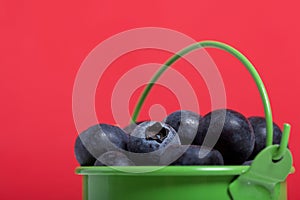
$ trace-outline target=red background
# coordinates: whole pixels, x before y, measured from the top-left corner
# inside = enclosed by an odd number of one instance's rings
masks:
[[[298,186],[300,179],[297,170],[300,165],[300,153],[297,144],[300,130],[299,117],[299,59],[300,29],[299,22],[300,14],[298,1],[260,1],[256,0],[249,3],[242,1],[182,1],[178,2],[153,0],[148,2],[144,1],[41,1],[27,0],[20,1],[0,0],[0,22],[1,26],[0,49],[0,70],[1,110],[0,115],[1,125],[0,156],[1,168],[0,199],[81,199],[81,177],[74,174],[74,169],[78,165],[73,154],[73,144],[77,135],[72,116],[72,92],[74,79],[82,61],[93,48],[102,41],[115,34],[132,28],[150,26],[170,28],[188,35],[196,40],[213,39],[223,41],[234,46],[246,54],[255,65],[266,85],[271,101],[275,122],[282,127],[283,122],[289,122],[292,126],[290,145],[294,158],[296,173],[288,177],[288,191],[289,199],[299,199],[300,193]],[[257,90],[249,75],[237,60],[223,52],[215,50],[208,50],[220,69],[226,85],[228,106],[247,115],[262,115],[263,111]],[[153,50],[129,55],[116,61],[114,65],[132,66],[149,62],[163,62],[168,58],[168,54],[159,54]],[[110,100],[104,98],[99,100],[97,106],[104,122],[113,123],[109,109],[99,109]],[[203,99],[202,115],[210,110],[208,101]],[[148,98],[152,101],[165,105],[169,102],[162,99]],[[102,97],[106,97],[114,86],[107,83],[107,88]],[[158,94],[164,90],[156,88],[152,94]],[[166,110],[176,109],[175,104]],[[203,96],[199,94],[199,98],[208,98]]]

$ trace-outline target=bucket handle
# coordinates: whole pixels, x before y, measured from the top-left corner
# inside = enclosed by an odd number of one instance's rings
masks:
[[[272,145],[273,137],[273,126],[272,113],[268,95],[265,88],[264,84],[255,68],[252,64],[244,55],[234,48],[224,43],[216,41],[200,41],[189,46],[181,50],[166,61],[162,67],[156,72],[149,82],[139,98],[138,102],[135,107],[132,118],[132,122],[136,122],[142,106],[148,94],[157,80],[163,73],[169,67],[179,59],[183,56],[189,53],[194,50],[207,47],[217,48],[225,51],[229,53],[238,59],[247,69],[251,75],[255,82],[260,94],[263,103],[265,116],[266,120],[266,133],[267,131],[266,146]],[[273,158],[275,160],[281,159],[284,154],[288,144],[289,135],[290,131],[290,126],[288,123],[284,123],[283,130],[282,138],[278,149],[276,153],[274,153]]]

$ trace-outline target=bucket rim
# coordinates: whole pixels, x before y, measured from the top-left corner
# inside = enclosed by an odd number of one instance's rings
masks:
[[[75,173],[79,175],[115,175],[136,176],[142,175],[145,176],[218,176],[225,175],[223,176],[234,175],[239,175],[247,171],[250,166],[246,166],[240,165],[242,166],[168,166],[164,167],[154,166],[116,166],[112,167],[104,166],[80,166],[75,169]]]

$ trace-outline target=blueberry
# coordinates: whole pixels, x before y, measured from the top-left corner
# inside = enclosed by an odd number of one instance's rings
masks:
[[[77,160],[81,166],[89,166],[93,164],[91,163],[94,163],[96,159],[94,157],[86,148],[83,144],[81,139],[78,137],[77,136],[75,143],[75,155]],[[81,135],[84,137],[85,134]]]
[[[171,144],[180,144],[179,138],[175,130],[170,126],[166,124],[160,122],[152,121],[147,121],[138,125],[133,131],[129,137],[128,146],[127,144],[128,151],[136,153],[133,157],[132,154],[129,158],[137,165],[158,165],[160,155],[164,148]]]
[[[241,114],[235,111],[227,109],[219,109],[207,114],[200,120],[199,129],[193,144],[202,145],[205,137],[208,137],[209,146],[214,144],[211,142],[217,139],[214,149],[218,149],[223,156],[225,165],[237,165],[241,164],[247,160],[251,154],[253,150],[255,141],[255,137],[251,126],[249,121]],[[204,145],[208,145],[205,142]]]
[[[140,122],[132,123],[130,124],[123,128],[123,129],[127,134],[131,134],[132,132],[135,128],[135,127],[145,121],[138,121]]]
[[[253,161],[254,160],[249,160],[245,161],[242,165],[251,165]]]
[[[165,118],[163,122],[173,127],[178,134],[180,138],[182,144],[191,144],[195,137],[197,133],[199,122],[201,118],[201,116],[191,111],[185,110],[179,110],[172,113]]]
[[[265,148],[266,144],[266,122],[265,118],[261,117],[250,117],[248,119],[251,124],[254,131],[255,138],[255,142],[254,149],[250,157],[252,159],[254,159],[257,154],[263,149]],[[280,144],[282,133],[279,127],[274,122],[273,124],[273,144]]]
[[[140,124],[136,127],[132,133],[129,138],[128,146],[128,150],[132,152],[139,153],[146,153],[158,150],[158,149],[166,146],[169,144],[180,144],[180,141],[176,132],[173,128],[166,124],[160,122],[152,121],[148,121]]]
[[[165,152],[162,154],[160,162],[161,165],[171,163],[171,165],[223,165],[224,163],[222,155],[218,150],[210,149],[206,147],[202,146],[190,145],[170,145],[170,146],[166,148]]]
[[[95,125],[84,131],[77,137],[75,144],[75,155],[77,160],[81,166],[89,166],[94,165],[97,157],[101,156],[104,152],[115,150],[115,151],[126,150],[126,145],[128,141],[128,136],[123,130],[118,127],[106,124],[99,124]]]
[[[94,165],[97,166],[133,166],[135,165],[131,160],[130,161],[126,155],[120,152],[116,151],[109,151],[103,154],[98,158],[97,159]]]

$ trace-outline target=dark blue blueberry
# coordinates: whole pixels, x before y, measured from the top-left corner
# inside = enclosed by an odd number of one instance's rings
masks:
[[[214,144],[213,140],[217,142],[213,148],[218,150],[223,156],[225,165],[239,165],[246,161],[252,153],[254,146],[255,141],[255,137],[251,126],[248,120],[241,114],[235,111],[227,109],[219,109],[205,115],[200,121],[199,129],[196,137],[193,144],[201,145],[210,146]]]
[[[252,159],[254,159],[257,154],[263,149],[265,148],[266,144],[266,122],[265,118],[261,117],[250,117],[248,119],[252,126],[254,132],[255,138],[255,142],[254,149],[250,157]],[[273,144],[280,144],[282,133],[279,127],[274,122],[273,124]]]
[[[89,166],[93,164],[91,163],[94,163],[96,159],[91,154],[86,148],[83,144],[81,139],[78,137],[77,136],[75,143],[75,155],[77,160],[81,166]]]
[[[126,150],[126,146],[128,141],[128,136],[123,130],[118,127],[106,124],[99,124],[94,126],[93,126],[86,130],[81,133],[77,138],[75,144],[75,155],[77,160],[81,166],[90,166],[95,164],[96,158],[100,156],[104,153],[108,151],[119,151]]]
[[[159,161],[160,154],[161,154],[164,148],[171,144],[180,144],[179,138],[175,130],[170,126],[166,124],[160,122],[152,121],[147,121],[138,125],[133,131],[129,137],[128,146],[128,151],[136,153],[134,154],[130,154],[129,158],[137,165],[157,165]]]
[[[176,132],[173,128],[166,124],[160,122],[152,121],[147,121],[138,125],[133,131],[129,138],[128,146],[128,150],[132,152],[139,153],[146,153],[155,151],[168,145],[169,144],[180,144],[180,141]]]
[[[249,160],[245,161],[242,165],[251,165],[253,161],[254,160]]]
[[[141,124],[141,123],[145,121],[138,121],[140,122],[132,123],[130,124],[123,128],[123,129],[126,133],[130,135],[137,125]]]
[[[191,111],[185,110],[179,110],[172,113],[165,118],[163,122],[173,127],[178,134],[180,138],[181,142],[181,144],[191,144],[193,141],[197,133],[199,122],[201,118],[201,116]]]
[[[101,155],[96,161],[94,165],[97,166],[133,166],[135,165],[131,160],[130,161],[126,155],[120,152],[116,151],[110,151]]]
[[[190,145],[170,145],[165,151],[161,157],[160,164],[162,165],[166,165],[170,163],[172,164],[170,165],[223,165],[224,163],[223,157],[219,151],[202,146]]]

